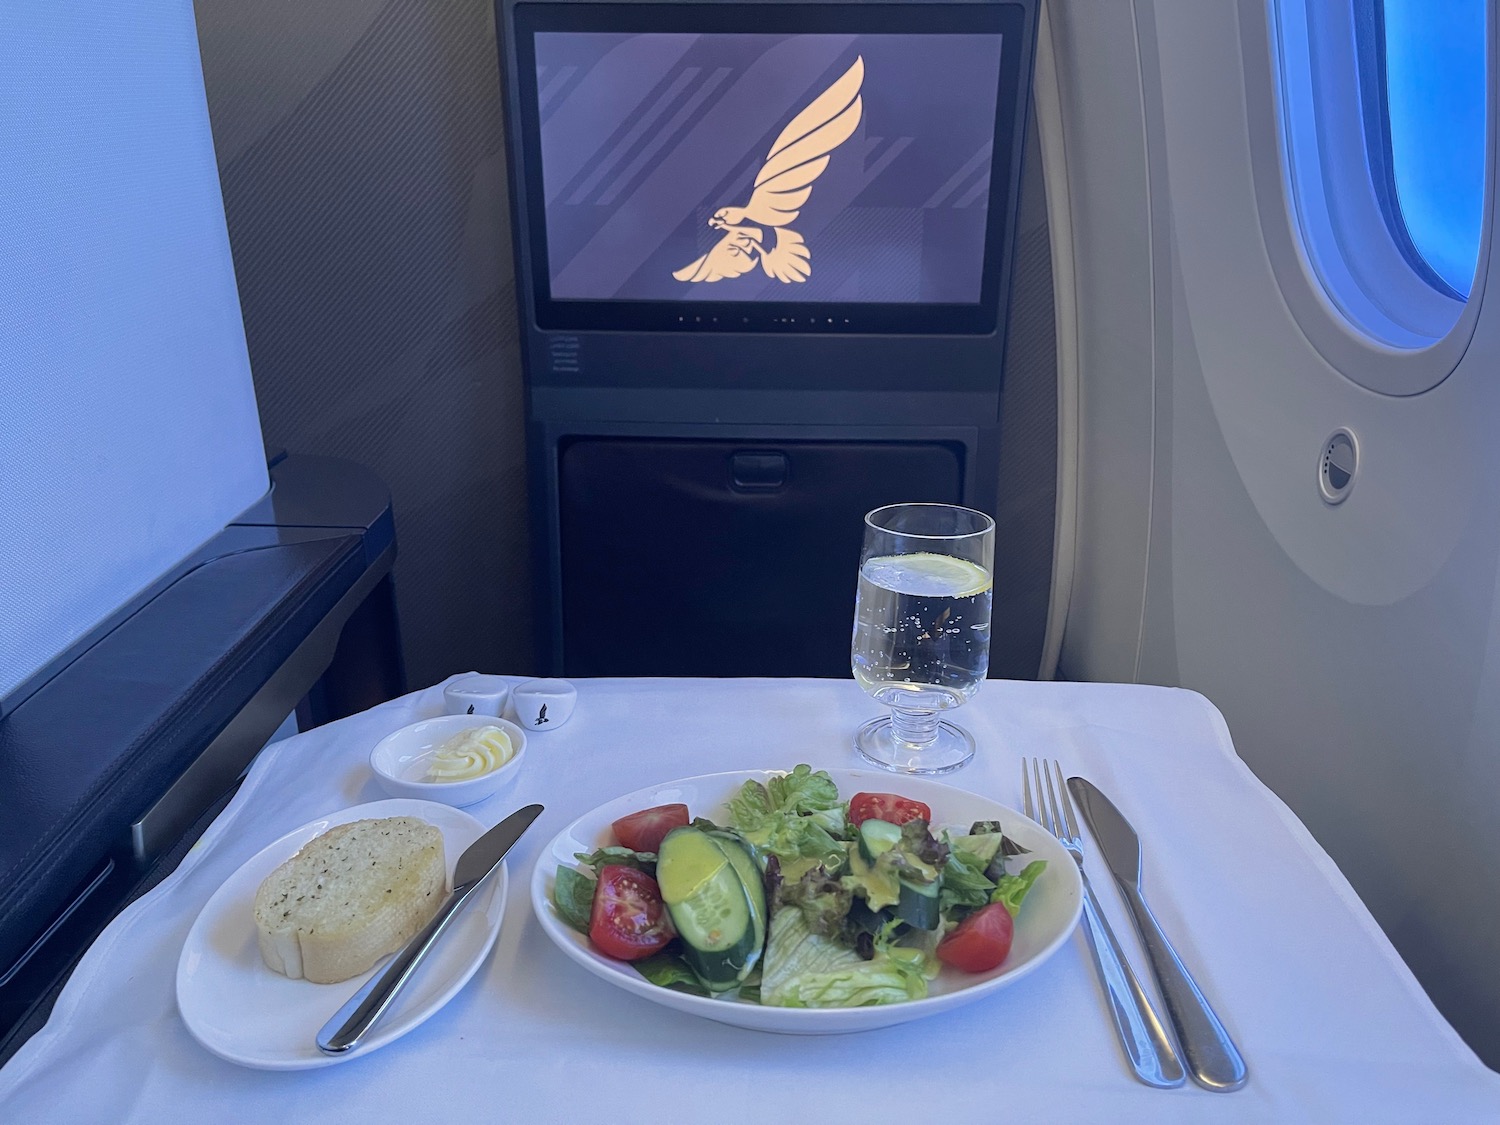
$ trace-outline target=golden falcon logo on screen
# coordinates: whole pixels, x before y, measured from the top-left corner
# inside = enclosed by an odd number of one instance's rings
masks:
[[[864,74],[863,60],[859,56],[846,73],[800,112],[778,136],[757,176],[749,202],[742,207],[721,207],[708,221],[709,227],[726,232],[716,245],[705,254],[672,275],[684,282],[713,282],[746,274],[759,262],[766,274],[785,283],[806,281],[811,272],[810,251],[801,235],[789,227],[811,194],[811,186],[827,167],[831,152],[851,136],[861,120],[862,103],[859,95]],[[768,249],[764,227],[774,229],[774,246]]]

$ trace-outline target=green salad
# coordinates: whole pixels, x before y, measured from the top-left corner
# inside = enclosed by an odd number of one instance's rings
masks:
[[[1009,954],[1016,916],[1046,863],[1030,861],[997,821],[978,821],[964,831],[934,830],[929,806],[896,794],[863,792],[842,799],[830,775],[800,764],[786,775],[746,783],[712,821],[677,803],[644,809],[613,822],[615,843],[577,856],[579,867],[559,867],[553,893],[557,913],[605,955],[629,962],[654,984],[702,995],[731,995],[768,1005],[817,1008],[852,1007],[920,999],[943,967],[970,973],[996,969]]]

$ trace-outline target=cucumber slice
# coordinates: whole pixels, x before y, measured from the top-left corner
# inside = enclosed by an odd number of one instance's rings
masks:
[[[715,834],[711,837],[725,854],[744,887],[749,907],[755,947],[741,973],[741,978],[747,975],[762,953],[767,934],[768,906],[766,899],[764,876],[748,849],[736,838],[727,834]]]
[[[859,828],[859,848],[864,858],[872,864],[883,854],[900,842],[902,833],[900,827],[885,821],[871,818],[864,821]]]
[[[713,992],[736,987],[751,968],[763,945],[764,928],[753,923],[750,897],[735,865],[719,842],[698,829],[689,827],[674,829],[664,840],[658,853],[657,880],[672,921],[684,943],[684,958]]]
[[[941,920],[939,911],[941,879],[925,885],[901,879],[899,899],[894,909],[894,915],[915,929],[934,930],[939,926]]]

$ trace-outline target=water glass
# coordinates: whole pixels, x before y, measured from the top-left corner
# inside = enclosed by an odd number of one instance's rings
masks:
[[[867,513],[860,565],[851,657],[854,676],[868,694],[891,709],[891,713],[868,721],[856,732],[855,747],[868,761],[896,773],[944,774],[963,766],[974,756],[975,742],[968,732],[942,718],[942,713],[962,705],[977,691],[988,670],[993,582],[994,521],[982,512],[951,504],[893,504]]]

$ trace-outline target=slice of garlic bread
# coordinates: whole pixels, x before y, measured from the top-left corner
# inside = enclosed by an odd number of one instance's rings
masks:
[[[447,890],[447,868],[441,831],[412,816],[357,821],[335,827],[315,838],[262,882],[253,905],[261,953],[268,967],[289,977],[327,984],[355,977],[406,943],[437,911]]]

